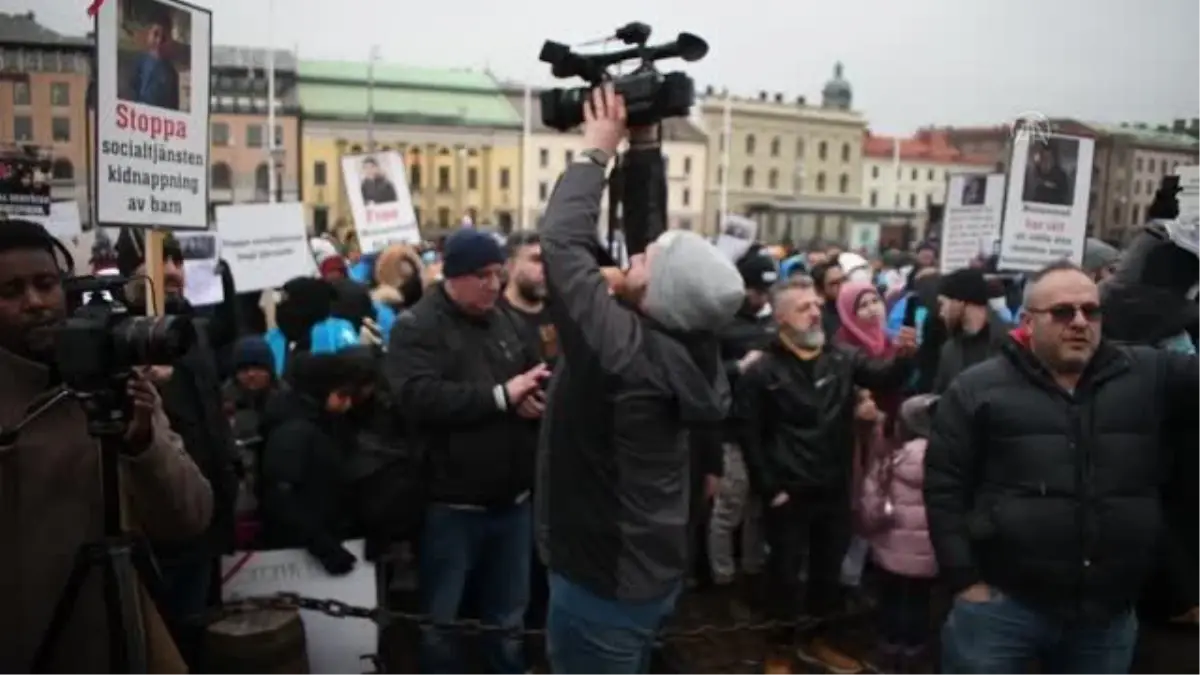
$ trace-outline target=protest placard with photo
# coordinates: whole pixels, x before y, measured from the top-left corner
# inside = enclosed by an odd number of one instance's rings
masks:
[[[183,256],[183,263],[185,284],[184,295],[192,305],[199,306],[219,304],[224,300],[224,289],[218,266],[220,255],[220,243],[217,234],[212,232],[182,232],[175,237]]]
[[[729,215],[722,223],[721,230],[715,242],[715,246],[735,262],[747,253],[757,238],[758,222],[746,217],[737,215]]]
[[[49,216],[51,205],[51,164],[49,160],[22,150],[10,152],[0,152],[0,214],[5,214],[12,217]]]
[[[939,266],[943,273],[968,267],[972,259],[980,255],[991,255],[1000,236],[1004,197],[1005,177],[1003,173],[959,173],[949,177],[942,222]]]
[[[176,0],[111,0],[100,5],[96,15],[97,123],[95,137],[97,218],[102,224],[175,229],[202,229],[208,226],[211,12]]]
[[[1035,271],[1051,263],[1065,259],[1081,265],[1087,231],[1088,205],[1094,148],[1094,139],[1053,134],[1038,137],[1028,134],[1020,134],[1014,138],[1000,248],[998,268],[1007,271]]]
[[[358,242],[363,253],[377,252],[392,244],[401,243],[415,244],[420,242],[420,234],[402,156],[394,151],[360,155],[347,155],[342,158],[342,170],[354,220]]]

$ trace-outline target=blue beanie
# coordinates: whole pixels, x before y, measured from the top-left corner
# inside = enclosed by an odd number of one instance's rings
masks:
[[[490,234],[471,228],[462,228],[451,234],[445,241],[443,248],[443,262],[442,273],[445,278],[454,278],[473,274],[490,265],[503,263],[506,257],[498,241]]]
[[[247,336],[238,340],[234,346],[233,357],[235,370],[257,367],[272,371],[274,367],[274,357],[266,340],[259,336]]]

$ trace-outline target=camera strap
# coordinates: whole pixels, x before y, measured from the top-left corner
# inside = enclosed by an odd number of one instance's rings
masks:
[[[16,424],[9,428],[0,427],[0,454],[8,451],[15,445],[22,430],[47,412],[71,394],[65,385],[60,385],[41,393],[27,406],[25,416]]]

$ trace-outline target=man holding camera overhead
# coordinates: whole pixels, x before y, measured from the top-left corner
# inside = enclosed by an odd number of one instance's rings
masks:
[[[100,454],[97,440],[88,433],[86,417],[79,402],[71,396],[43,409],[62,385],[56,366],[54,340],[68,312],[62,280],[71,270],[70,255],[42,226],[26,220],[8,220],[0,230],[0,382],[0,519],[0,539],[5,551],[0,560],[3,606],[0,612],[0,672],[28,672],[80,546],[103,536]],[[120,461],[129,522],[149,537],[178,539],[198,534],[206,528],[212,511],[212,490],[169,426],[155,387],[137,371],[130,378],[126,392],[133,407]],[[101,576],[96,569],[88,577],[48,667],[51,672],[96,672],[109,668],[108,635]],[[142,603],[150,672],[184,672],[160,618]],[[60,255],[67,261],[66,270],[57,262]]]
[[[607,165],[626,136],[626,108],[610,83],[593,91],[590,104],[585,104],[583,130],[587,150],[565,171],[548,205],[541,236],[551,315],[558,331],[560,354],[550,388],[539,450],[536,502],[538,544],[550,573],[551,598],[547,622],[548,654],[554,673],[645,672],[660,623],[672,611],[688,567],[690,465],[688,427],[720,424],[729,408],[729,391],[713,331],[733,318],[744,297],[743,280],[731,262],[700,236],[688,231],[668,231],[631,259],[619,299],[611,293],[596,261],[601,249],[595,235]],[[657,128],[631,131],[630,152],[658,152]]]

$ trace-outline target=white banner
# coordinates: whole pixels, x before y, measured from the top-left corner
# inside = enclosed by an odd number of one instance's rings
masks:
[[[715,246],[735,262],[747,253],[757,238],[758,223],[750,218],[738,215],[729,215],[723,223],[719,234],[715,242]]]
[[[374,565],[366,560],[363,539],[345,542],[344,547],[359,560],[350,574],[340,577],[330,576],[307,552],[295,549],[239,552],[221,559],[221,599],[226,602],[248,597],[268,596],[283,592],[291,592],[320,599],[335,599],[355,606],[373,608],[377,605],[376,585]],[[366,673],[364,658],[377,653],[378,631],[376,625],[367,619],[330,617],[310,610],[302,610],[310,673]]]
[[[852,250],[870,256],[878,255],[881,238],[881,224],[877,222],[853,222],[850,226],[850,246]]]
[[[406,175],[403,159],[397,151],[342,156],[342,171],[354,219],[356,232],[361,251],[365,254],[379,251],[394,243],[419,244],[420,234]]]
[[[980,254],[992,255],[1000,236],[1005,184],[1005,175],[1001,173],[964,173],[950,175],[945,202],[941,239],[939,268],[944,273],[968,267],[971,260]]]
[[[1034,138],[1029,134],[1020,134],[1015,138],[1009,176],[998,267],[1002,271],[1036,271],[1058,260],[1066,259],[1076,264],[1081,264],[1086,237],[1088,207],[1094,148],[1094,140],[1086,138],[1060,135],[1048,135],[1044,139]]]
[[[115,0],[101,4],[96,19],[97,126],[95,137],[97,218],[104,225],[154,226],[170,229],[204,229],[208,226],[211,12],[172,0]]]
[[[216,208],[216,228],[221,240],[221,255],[229,266],[239,293],[280,287],[289,280],[301,276],[313,276],[317,270],[308,246],[303,206],[300,202],[222,205]]]
[[[192,305],[199,306],[219,304],[224,300],[224,289],[218,266],[221,251],[218,235],[212,232],[185,232],[177,234],[176,238],[183,255],[184,295]]]

